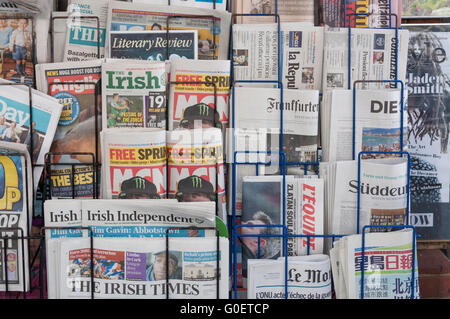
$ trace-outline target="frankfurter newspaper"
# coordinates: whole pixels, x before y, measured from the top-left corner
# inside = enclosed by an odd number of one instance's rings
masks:
[[[105,57],[105,46],[107,13],[109,0],[98,0],[94,1],[86,0],[71,0],[67,10],[69,17],[67,20],[67,27],[65,47],[63,61],[83,61],[87,60],[100,59]],[[93,18],[79,18],[82,17],[91,17]]]
[[[410,299],[414,292],[414,299],[420,299],[418,266],[417,259],[417,249],[414,253],[416,258],[413,259],[413,232],[410,228],[401,230],[383,233],[366,233],[365,238],[364,271],[364,278],[363,299]],[[351,235],[336,241],[330,253],[333,277],[337,299],[362,299],[361,291],[363,263],[362,248],[362,235]]]
[[[29,152],[32,142],[33,148],[31,156],[33,163],[42,165],[34,167],[33,174],[35,191],[37,187],[43,168],[44,160],[44,156],[49,150],[55,134],[62,109],[62,107],[55,98],[51,97],[31,88],[32,106],[31,110],[32,119],[31,128],[32,134],[29,134],[30,128],[30,89],[26,86],[20,86],[0,85],[0,133],[1,131],[0,139],[6,142],[10,142],[24,144],[28,145]],[[0,80],[0,83],[13,83],[9,81]]]
[[[304,22],[314,23],[315,1],[313,0],[277,0],[279,1],[271,0],[233,0],[233,13],[254,14],[279,14],[281,22],[297,22],[299,21]],[[242,17],[237,17],[237,23],[267,23],[274,22],[275,17],[271,17],[261,16],[257,17],[247,16]],[[275,7],[277,3],[277,8]]]
[[[340,29],[329,29],[325,31],[324,42],[323,77],[323,92],[332,89],[353,89],[354,82],[357,80],[375,80],[392,81],[399,80],[405,83],[406,79],[406,72],[408,45],[409,32],[405,30],[378,29],[356,28],[351,28],[351,72],[350,74],[348,57],[349,51],[349,31],[347,27]],[[358,85],[358,88],[378,88],[395,87],[395,83],[365,83]],[[351,77],[349,82],[349,72]]]
[[[0,233],[3,240],[0,243],[0,291],[28,291],[30,288],[29,277],[28,240],[20,237],[28,236],[31,226],[33,195],[33,187],[31,179],[31,160],[26,145],[17,144],[5,142],[0,142],[0,147],[2,151],[0,157],[0,163],[3,169],[1,170],[0,177],[3,182],[0,188],[0,193],[3,194],[0,203],[0,227],[3,229]],[[9,240],[8,237],[14,237]]]
[[[394,28],[401,25],[402,5],[402,0],[391,1],[389,0],[331,0],[319,0],[319,24],[331,27],[343,27],[351,25],[354,28],[365,28],[369,27],[378,28],[385,28],[389,27]]]
[[[194,129],[190,130],[186,129],[167,132],[168,178],[168,192],[169,198],[175,198],[181,202],[213,201],[217,203],[217,215],[226,221],[226,205],[224,173],[223,150],[222,137],[221,130],[216,128],[207,128],[205,129]]]
[[[166,129],[166,86],[167,78],[165,62],[139,61],[138,60],[128,61],[125,65],[121,59],[110,60],[102,64],[102,128],[124,128],[145,127]]]
[[[362,90],[358,89],[353,96],[353,90],[333,90],[324,100],[321,114],[322,118],[322,153],[324,161],[336,161],[357,159],[359,152],[398,152],[407,150],[408,115],[407,110],[407,91],[402,91],[398,89],[376,89]],[[399,155],[379,154],[363,154],[361,158],[397,156]],[[353,98],[355,98],[355,111],[353,111]],[[403,105],[403,119],[401,110]],[[403,121],[403,133],[402,130],[402,119]],[[353,147],[355,151],[353,156]]]
[[[102,186],[102,198],[109,199],[118,199],[145,198],[154,199],[165,198],[167,192],[166,137],[166,132],[158,129],[144,129],[140,128],[130,129],[119,129],[106,129],[101,132],[101,141],[104,161],[102,167],[102,175],[103,179]]]
[[[366,159],[361,161],[359,190],[360,194],[359,231],[366,225],[401,225],[409,223],[406,219],[407,195],[407,158],[387,158],[385,159]],[[327,171],[322,174],[327,186],[327,200],[326,204],[328,212],[326,219],[328,224],[326,228],[329,233],[341,235],[355,234],[358,230],[357,198],[358,190],[358,161],[339,161],[328,164]],[[385,227],[373,231],[386,231]]]
[[[287,272],[285,272],[286,257],[281,257],[276,260],[266,260],[252,259],[248,261],[249,269],[248,290],[247,299],[285,299],[285,285],[287,282],[288,299],[331,299],[331,266],[329,256],[321,254],[319,255],[289,257],[287,259],[288,265]]]
[[[231,17],[231,13],[226,11],[200,8],[191,8],[184,6],[175,6],[159,5],[151,3],[146,4],[111,1],[108,10],[108,18],[107,23],[110,27],[109,31],[119,31],[160,30],[166,30],[169,22],[169,28],[175,30],[198,30],[198,59],[214,59],[215,56],[219,59],[226,59],[228,55],[229,33]],[[107,41],[106,48],[108,49],[110,44]],[[168,18],[171,16],[177,16],[176,18]],[[181,18],[179,16],[187,16]]]
[[[218,10],[226,10],[227,0],[173,0],[170,2],[171,6],[183,6],[195,8],[215,9]],[[167,0],[134,0],[131,2],[136,3],[148,4],[159,5],[166,5],[168,4]],[[215,8],[213,7],[215,2]]]
[[[127,239],[99,238],[95,240],[93,267],[94,271],[94,287],[91,286],[91,261],[90,244],[88,238],[76,239],[67,239],[61,243],[60,276],[60,298],[91,298],[91,288],[94,294],[94,298],[105,298],[162,299],[168,297],[172,299],[176,298],[191,299],[200,298],[205,299],[228,298],[229,288],[228,268],[229,250],[228,239],[219,237],[219,252],[217,252],[217,239],[213,237],[205,238],[174,238],[170,240],[170,246],[167,255],[165,238]],[[167,256],[170,262],[168,284],[166,280],[166,267],[165,263]],[[217,258],[219,258],[219,267],[217,267]]]
[[[322,73],[324,28],[300,23],[280,23],[280,36],[281,44],[278,43],[278,24],[251,24],[233,25],[233,64],[235,80],[252,80],[277,81],[279,76],[278,63],[282,66],[282,81],[284,89],[311,89],[320,90],[322,83]],[[276,87],[276,83],[258,84],[258,86],[267,86]],[[241,83],[240,86],[251,84]]]
[[[171,82],[177,82],[170,85],[169,110],[169,130],[181,128],[194,128],[197,120],[203,128],[207,126],[222,128],[222,132],[225,137],[225,129],[228,125],[229,121],[228,107],[230,86],[230,60],[203,61],[181,60],[171,61],[171,68],[170,72]],[[197,84],[190,82],[209,82]],[[216,91],[216,97],[214,97],[214,87]],[[208,110],[212,108],[211,112]]]
[[[101,129],[101,112],[100,87],[97,83],[101,77],[101,60],[92,60],[94,61],[76,62],[37,64],[37,72],[39,79],[37,89],[57,99],[63,108],[53,142],[50,151],[57,153],[66,153],[61,155],[53,155],[49,157],[51,163],[68,164],[74,164],[73,170],[71,165],[54,165],[50,167],[50,173],[52,197],[60,198],[69,197],[92,197],[95,192],[95,168],[94,163],[101,160],[99,151],[96,151],[96,144],[99,138],[98,133]],[[93,155],[74,154],[67,155],[74,152],[79,153],[89,153]],[[72,172],[76,182],[72,183]],[[90,163],[90,165],[79,165],[82,163]]]

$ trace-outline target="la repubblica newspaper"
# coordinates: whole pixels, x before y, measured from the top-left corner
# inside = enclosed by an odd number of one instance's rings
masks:
[[[156,237],[165,237],[169,227],[195,226],[200,227],[215,227],[215,206],[213,202],[190,203],[178,203],[174,200],[52,200],[45,203],[45,218],[46,226],[80,226],[91,227],[94,238],[94,285],[96,297],[111,298],[113,293],[116,297],[147,298],[165,298],[165,289],[169,289],[171,297],[216,298],[217,262],[215,231],[198,229],[175,229],[170,232],[170,243],[169,258],[174,260],[169,267],[169,288],[166,287],[165,274],[167,270],[160,259],[165,252],[165,239]],[[47,256],[49,265],[54,272],[49,273],[49,297],[54,298],[90,298],[90,245],[87,231],[64,229],[47,230]],[[228,242],[227,238],[220,238],[220,298],[227,296]],[[141,285],[141,293],[114,292],[110,290],[117,284],[127,289]],[[123,260],[106,258],[124,254],[128,256]],[[195,291],[190,293],[186,290],[190,284]],[[109,286],[112,280],[118,280],[113,286]],[[67,255],[69,250],[78,257]],[[104,287],[98,291],[99,285]],[[202,277],[202,271],[206,271]]]
[[[324,28],[302,23],[280,23],[280,43],[278,43],[278,24],[268,23],[270,24],[241,24],[233,25],[233,55],[232,60],[235,80],[253,80],[278,81],[278,62],[283,67],[281,76],[284,89],[307,89],[320,90],[322,83],[322,74],[324,35]],[[277,87],[276,83],[258,83],[259,87],[264,86]],[[248,83],[237,84],[244,86],[256,85]]]
[[[68,164],[70,165],[52,165],[50,173],[52,197],[65,198],[71,198],[74,193],[76,197],[92,197],[94,193],[95,177],[95,168],[93,164],[101,161],[100,150],[96,150],[96,135],[101,131],[101,112],[100,87],[97,83],[101,77],[102,60],[91,60],[93,61],[38,64],[36,68],[38,77],[37,87],[40,91],[57,99],[63,108],[50,151],[57,153],[66,153],[61,155],[54,155],[49,157],[50,163]],[[79,153],[89,153],[93,156],[79,154],[75,155],[67,155],[74,152]],[[74,164],[74,181],[72,181],[72,168],[70,164]],[[82,163],[88,163],[91,165],[78,165]]]
[[[2,240],[0,242],[0,291],[29,291],[30,287],[29,277],[28,256],[28,239],[22,239],[30,234],[31,220],[33,213],[33,187],[31,178],[32,174],[31,161],[26,145],[7,142],[0,142],[1,153],[0,156],[0,164],[2,168],[0,176],[3,182],[0,187],[0,193],[3,194],[0,200],[0,223]]]

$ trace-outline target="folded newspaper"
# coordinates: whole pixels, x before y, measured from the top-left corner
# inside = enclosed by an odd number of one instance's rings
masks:
[[[110,1],[108,9],[108,14],[107,25],[111,27],[107,31],[106,53],[109,51],[109,32],[116,31],[162,30],[166,30],[168,25],[170,30],[197,30],[198,34],[198,59],[212,59],[216,57],[219,59],[226,59],[228,55],[229,32],[231,17],[231,13],[226,11],[201,8],[190,8],[186,6],[166,5],[161,5],[150,3],[127,3],[115,1]]]
[[[402,93],[400,89],[357,89],[354,94],[353,90],[333,90],[324,94],[321,113],[322,156],[324,161],[336,161],[357,159],[359,152],[398,152],[407,150],[408,123],[407,102],[407,90]],[[363,158],[372,157],[388,157],[393,155],[372,153],[363,155]],[[403,106],[403,115],[401,111]],[[403,142],[403,148],[400,147]]]
[[[97,83],[101,77],[101,70],[102,60],[94,60],[92,61],[40,64],[36,65],[37,79],[37,87],[40,91],[56,98],[63,108],[53,142],[50,151],[58,154],[49,157],[50,162],[59,164],[51,166],[50,176],[52,197],[60,198],[69,197],[90,197],[94,196],[95,175],[95,168],[94,163],[101,160],[100,148],[96,152],[96,144],[99,148],[99,133],[101,129],[101,112],[100,87]],[[71,153],[89,153],[92,155],[78,154],[68,154]],[[79,165],[83,163],[88,163],[91,165]],[[74,183],[72,180],[73,172]],[[65,163],[69,165],[60,165]]]
[[[102,176],[102,198],[108,199],[115,198],[127,199],[138,198],[158,199],[166,197],[167,189],[167,175],[166,132],[162,130],[154,129],[137,128],[131,129],[120,129],[114,128],[101,131],[101,142],[103,155]]]
[[[119,59],[109,60],[102,65],[102,128],[123,128],[146,127],[166,129],[166,86],[167,78],[165,62],[131,60],[126,63]]]
[[[361,161],[360,176],[360,198],[359,231],[366,225],[401,225],[409,223],[406,219],[407,195],[407,158],[388,158],[386,159],[367,159]],[[321,177],[324,177],[327,196],[326,205],[326,231],[331,234],[342,235],[356,234],[358,230],[357,225],[358,161],[340,161],[329,163],[321,163],[322,168]],[[386,231],[385,227],[373,231]]]
[[[331,267],[329,255],[319,255],[288,257],[287,260],[288,264],[286,273],[286,257],[280,257],[276,260],[268,260],[250,259],[248,262],[249,269],[248,290],[247,295],[248,299],[285,299],[286,284],[288,294],[287,299],[331,299],[331,287],[332,283],[331,274]]]
[[[28,146],[34,164],[38,164],[41,166],[36,166],[33,171],[34,185],[36,191],[43,168],[44,160],[44,156],[50,149],[51,144],[53,140],[62,109],[62,105],[54,98],[31,88],[31,95],[29,87],[25,86],[8,85],[9,81],[0,80],[0,137],[1,141],[25,144]],[[30,103],[30,95],[32,99],[32,103]],[[31,145],[33,145],[33,150],[31,151]]]
[[[349,66],[349,28],[342,28],[340,29],[329,29],[324,32],[323,75],[323,92],[333,89],[353,89],[354,82],[358,80],[364,80],[393,81],[398,80],[405,83],[406,79],[406,72],[409,32],[406,30],[379,29],[355,28],[351,28],[351,65]],[[393,88],[397,84],[392,83],[382,83],[360,84],[357,88]]]
[[[30,288],[29,271],[29,261],[28,240],[21,238],[29,235],[31,228],[31,221],[33,214],[33,187],[31,179],[31,161],[26,145],[4,142],[0,142],[0,164],[2,168],[0,175],[2,182],[0,186],[0,193],[3,194],[0,200],[0,225],[1,229],[0,233],[1,237],[0,246],[0,291],[28,291]],[[7,239],[12,236],[14,239]]]
[[[415,259],[413,259],[413,232],[410,228],[397,231],[382,233],[366,233],[365,238],[365,254],[362,256],[362,235],[355,235],[347,236],[335,242],[335,246],[330,251],[333,279],[337,299],[410,299],[413,293],[415,299],[420,298],[419,291],[419,279],[417,257],[417,251],[415,251]],[[364,257],[364,281],[363,296],[361,296],[361,288],[363,264]],[[414,280],[413,276],[413,266],[414,268]]]
[[[226,221],[226,204],[222,137],[221,130],[217,128],[191,129],[183,129],[167,132],[168,179],[168,192],[169,198],[175,198],[181,202],[193,202],[212,201],[217,203],[217,215]]]
[[[165,237],[167,229],[171,227],[216,227],[215,203],[179,203],[175,200],[122,200],[65,200],[47,200],[44,205],[44,215],[46,227],[56,227],[56,229],[50,229],[46,231],[46,249],[48,264],[48,276],[49,298],[57,297],[59,293],[58,265],[51,262],[59,260],[61,243],[68,238],[75,237],[89,236],[91,234],[85,230],[77,229],[72,227],[90,227],[93,236],[97,238],[110,237],[128,237],[132,238]],[[174,229],[170,231],[170,237],[194,237],[215,236],[215,230],[193,229]]]
[[[278,24],[251,24],[233,25],[233,64],[235,80],[247,80],[278,81],[280,75],[285,89],[309,89],[320,90],[322,86],[322,77],[324,28],[300,23],[282,23],[280,25],[280,35],[278,39]],[[258,83],[259,86],[277,87],[276,83]],[[241,86],[255,85],[246,83],[236,83]],[[281,43],[277,43],[280,38]],[[282,68],[281,72],[278,65]]]

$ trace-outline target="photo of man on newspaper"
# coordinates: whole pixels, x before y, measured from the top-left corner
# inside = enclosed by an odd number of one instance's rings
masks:
[[[151,253],[147,254],[147,255],[146,281],[156,281],[165,280],[168,271],[169,279],[182,279],[182,266],[180,263],[182,260],[182,253],[178,251],[169,251],[169,265],[166,266],[166,251],[160,251],[152,255]]]
[[[215,197],[216,197],[213,185],[208,181],[201,177],[193,175],[181,180],[180,181],[177,186],[176,199],[180,202],[196,202],[215,201]]]
[[[117,93],[115,93],[111,96],[107,96],[107,102],[108,100],[107,109],[108,113],[107,122],[108,127],[143,127],[143,100],[141,96],[121,96]]]
[[[220,121],[220,116],[218,112],[207,104],[203,103],[199,103],[188,107],[184,110],[178,129],[192,129],[196,128],[197,121],[201,121],[201,128],[207,128],[216,127],[221,129],[222,125]]]
[[[154,184],[146,179],[139,176],[136,176],[122,182],[120,191],[119,196],[120,199],[161,199],[158,193],[157,188]]]

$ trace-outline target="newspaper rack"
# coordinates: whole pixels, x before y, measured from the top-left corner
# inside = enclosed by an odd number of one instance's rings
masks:
[[[100,19],[98,16],[90,15],[82,15],[78,16],[74,15],[66,15],[68,16],[63,16],[51,17],[50,28],[50,43],[51,61],[54,62],[54,28],[55,20],[66,20],[71,19],[72,21],[76,19],[84,20],[96,20],[97,28],[96,26],[97,36],[97,57],[99,60],[101,56],[100,51],[101,44],[100,37]]]
[[[216,275],[215,273],[216,281],[216,299],[220,299],[220,275],[221,277],[220,268],[220,260],[221,256],[220,251],[220,238],[219,231],[217,227],[199,227],[191,226],[189,227],[168,227],[165,234],[166,242],[165,250],[166,274],[166,299],[169,299],[169,252],[170,254],[169,245],[169,235],[172,230],[211,230],[215,230],[216,234]]]

